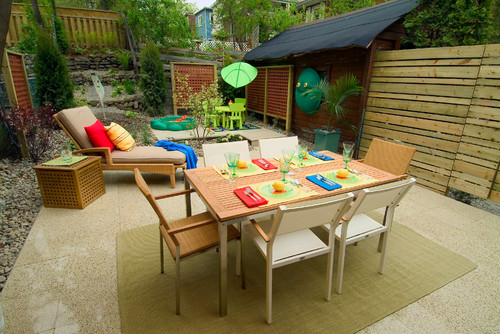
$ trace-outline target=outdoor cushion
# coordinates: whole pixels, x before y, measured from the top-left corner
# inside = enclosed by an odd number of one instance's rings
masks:
[[[67,109],[63,110],[58,113],[58,119],[68,131],[75,139],[82,149],[91,148],[95,147],[93,146],[84,128],[85,127],[93,125],[97,120],[97,119],[87,106],[83,106],[77,108]]]
[[[135,145],[135,141],[131,135],[122,127],[118,124],[111,122],[110,126],[105,127],[106,129],[106,134],[114,145],[120,150],[126,151],[130,151]]]
[[[111,153],[112,158],[114,163],[165,163],[182,164],[186,162],[186,157],[184,153],[177,151],[168,151],[164,148],[152,146],[136,146],[130,151],[126,151],[116,150]]]
[[[89,138],[94,147],[109,147],[111,153],[115,148],[115,147],[108,137],[105,132],[106,130],[104,126],[100,120],[97,120],[92,126],[84,127],[87,134]]]

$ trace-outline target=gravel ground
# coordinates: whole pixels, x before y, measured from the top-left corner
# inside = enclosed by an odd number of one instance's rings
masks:
[[[0,292],[3,287],[40,209],[43,204],[39,190],[34,169],[34,163],[27,159],[18,160],[2,159],[0,165]],[[140,114],[133,118],[125,116],[124,111],[114,108],[106,108],[106,120],[98,113],[97,117],[106,124],[112,121],[120,124],[132,134],[139,145],[156,143],[157,139],[149,130],[150,117]],[[55,130],[51,142],[52,146],[42,160],[46,161],[58,155],[63,144],[69,140],[61,130]],[[500,216],[500,205],[495,203],[468,196],[472,205]],[[269,128],[283,133],[283,131],[262,123],[252,118],[251,123],[261,127]],[[194,140],[187,143],[192,146],[198,156],[202,156],[201,145],[195,145]],[[302,142],[312,147],[312,143]],[[215,139],[207,142],[215,142]]]

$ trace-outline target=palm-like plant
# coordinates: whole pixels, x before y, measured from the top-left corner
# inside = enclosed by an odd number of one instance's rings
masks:
[[[353,74],[348,74],[337,78],[333,84],[332,84],[325,79],[321,80],[319,84],[304,93],[310,95],[314,99],[318,99],[322,101],[322,106],[329,115],[326,127],[326,131],[332,131],[334,122],[337,124],[344,122],[346,110],[343,106],[344,102],[351,96],[360,94],[365,89],[358,85],[358,80]]]

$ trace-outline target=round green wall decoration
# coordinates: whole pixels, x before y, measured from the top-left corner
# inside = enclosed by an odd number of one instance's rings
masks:
[[[310,68],[305,68],[301,73],[298,79],[295,91],[295,100],[299,108],[308,114],[313,114],[318,111],[318,109],[321,103],[321,99],[313,99],[312,94],[306,95],[302,94],[316,85],[320,83],[320,77],[318,73],[314,69]]]

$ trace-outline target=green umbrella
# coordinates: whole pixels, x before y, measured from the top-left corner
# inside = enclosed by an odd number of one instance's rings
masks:
[[[242,87],[247,85],[253,81],[256,77],[258,72],[256,68],[251,65],[247,63],[241,62],[237,62],[223,68],[221,72],[222,79],[227,83],[236,88]]]

